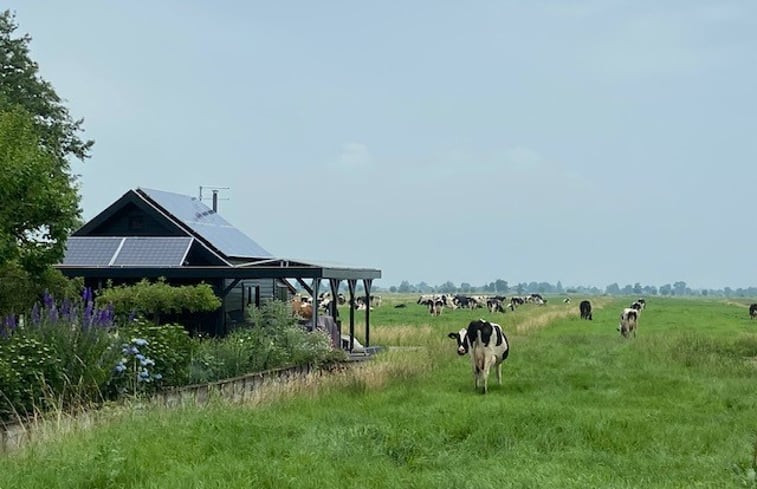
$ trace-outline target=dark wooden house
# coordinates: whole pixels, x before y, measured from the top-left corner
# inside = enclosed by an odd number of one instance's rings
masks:
[[[183,323],[192,329],[223,335],[233,323],[242,320],[245,307],[272,299],[288,300],[294,290],[289,280],[297,281],[316,298],[324,280],[335,296],[341,281],[346,281],[353,297],[358,280],[362,282],[365,290],[369,295],[372,281],[382,275],[379,269],[321,265],[277,258],[198,199],[190,196],[157,190],[138,188],[129,191],[79,229],[69,238],[63,262],[56,267],[69,277],[83,277],[87,286],[101,288],[109,281],[114,284],[133,283],[144,278],[153,279],[164,277],[168,283],[178,285],[204,282],[211,284],[223,303],[221,309],[213,313],[182,318]],[[350,309],[350,336],[354,338],[354,310]],[[369,309],[366,313],[367,333],[371,330]],[[335,306],[331,313],[338,318],[338,312]]]

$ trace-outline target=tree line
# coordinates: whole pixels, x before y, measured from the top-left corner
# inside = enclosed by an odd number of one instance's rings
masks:
[[[657,286],[653,285],[643,285],[638,282],[621,286],[617,283],[610,284],[603,288],[585,285],[565,286],[559,280],[555,285],[548,282],[522,282],[510,285],[508,281],[500,279],[487,283],[475,285],[463,281],[458,285],[450,281],[434,286],[422,281],[414,285],[404,279],[400,284],[386,287],[374,286],[374,290],[395,293],[418,293],[422,294],[441,293],[469,293],[522,295],[530,293],[576,295],[627,295],[650,296],[668,296],[757,297],[757,287],[737,288],[725,287],[720,289],[706,288],[690,288],[685,281],[678,281]]]

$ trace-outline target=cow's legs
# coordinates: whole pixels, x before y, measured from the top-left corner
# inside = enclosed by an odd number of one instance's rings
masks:
[[[502,365],[500,362],[496,367],[496,371],[497,375],[498,385],[502,385],[502,374],[501,369]]]

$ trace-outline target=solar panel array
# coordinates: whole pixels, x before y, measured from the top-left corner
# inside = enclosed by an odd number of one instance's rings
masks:
[[[184,259],[193,241],[192,237],[70,237],[67,242],[67,246],[62,265],[72,266],[117,266],[172,267],[181,266]]]
[[[180,266],[192,242],[192,238],[176,237],[172,238],[164,237],[142,237],[138,238],[126,238],[113,263],[114,266]]]
[[[90,237],[86,238],[70,237],[67,242],[66,246],[66,250],[62,264],[65,265],[107,266],[108,265],[120,246],[123,238],[105,237]]]
[[[185,195],[151,189],[139,188],[147,195],[165,209],[192,229],[225,255],[229,257],[258,258],[270,258],[274,256],[256,242],[228,222],[210,208],[197,199]]]

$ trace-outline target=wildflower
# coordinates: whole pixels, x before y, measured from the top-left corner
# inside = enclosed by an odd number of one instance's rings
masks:
[[[60,312],[63,318],[67,321],[71,321],[72,312],[73,306],[71,300],[66,297],[61,303]]]
[[[146,360],[145,359],[145,356],[140,353],[137,353],[135,356],[136,359],[142,361]]]
[[[43,303],[45,307],[45,308],[50,308],[54,306],[54,300],[53,296],[49,293],[47,289],[46,289],[43,294]]]
[[[57,324],[59,317],[58,309],[57,308],[55,304],[53,304],[49,307],[48,312],[49,321],[53,324]]]
[[[35,302],[31,312],[32,323],[35,325],[39,325],[40,323],[41,317],[39,304]]]
[[[120,363],[115,366],[116,373],[122,373],[126,370],[126,366],[122,363]]]
[[[161,374],[158,373],[158,374],[153,375],[153,379],[157,380],[161,380],[163,378]]]
[[[134,344],[138,346],[145,346],[149,344],[147,340],[140,338],[134,338],[130,341]]]

